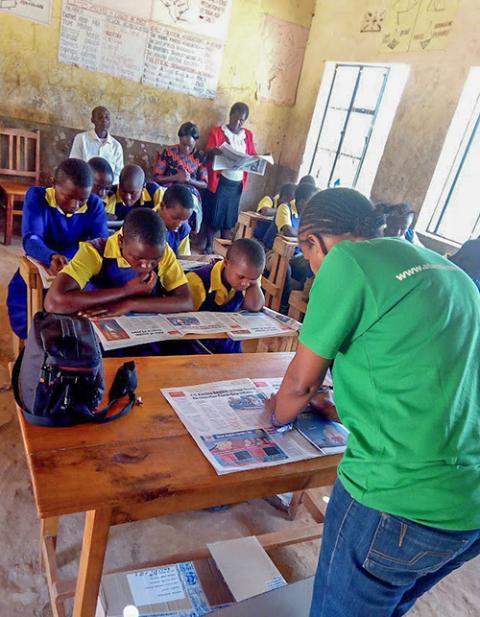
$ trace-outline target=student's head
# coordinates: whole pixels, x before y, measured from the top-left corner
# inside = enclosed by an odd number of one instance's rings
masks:
[[[145,183],[145,174],[143,170],[140,166],[133,164],[127,164],[122,170],[119,178],[118,193],[124,204],[128,206],[132,206],[140,199]]]
[[[301,216],[298,237],[299,245],[304,255],[308,260],[313,271],[318,271],[325,257],[334,245],[344,240],[356,241],[370,239],[381,236],[384,223],[384,215],[375,210],[370,200],[354,189],[346,188],[330,188],[317,193],[311,198]]]
[[[249,115],[249,109],[248,105],[242,102],[237,102],[230,108],[228,127],[233,133],[239,133],[241,130]]]
[[[178,133],[180,150],[182,153],[187,155],[192,153],[195,149],[196,143],[200,136],[198,126],[191,122],[186,122],[179,127]]]
[[[152,209],[146,208],[135,208],[128,213],[125,219],[122,230],[119,236],[119,244],[123,257],[138,274],[148,274],[157,267],[164,254],[166,238],[166,231],[165,226],[162,220]]]
[[[386,225],[384,229],[384,236],[389,237],[403,237],[413,223],[415,213],[408,204],[404,203],[394,204],[380,203],[376,205],[376,209],[385,216]]]
[[[295,195],[296,185],[292,183],[288,183],[283,185],[282,184],[279,194],[279,204],[288,203],[293,200]]]
[[[317,191],[316,185],[308,183],[304,183],[297,186],[295,192],[295,201],[298,212],[301,213],[304,209],[307,204],[312,197]]]
[[[92,192],[96,194],[103,199],[108,193],[113,183],[113,171],[108,161],[101,157],[94,157],[87,161],[93,172],[93,185]]]
[[[109,110],[105,107],[101,106],[97,106],[92,110],[91,121],[94,125],[95,130],[96,134],[100,137],[106,137],[110,126],[110,114]]]
[[[265,267],[265,252],[263,247],[257,240],[245,238],[234,241],[228,250],[224,262],[224,276],[228,284],[237,291],[243,291],[256,282],[261,275]]]
[[[168,231],[176,231],[182,223],[188,221],[193,211],[194,205],[192,192],[187,187],[180,184],[174,184],[164,193],[160,209],[160,214]]]
[[[55,192],[56,204],[67,214],[73,214],[87,201],[92,191],[93,179],[93,173],[89,166],[85,161],[74,158],[70,158],[63,161],[55,170],[53,184]]]
[[[316,183],[315,178],[311,175],[305,175],[300,179],[298,183],[299,185],[306,184],[310,184],[314,186],[316,185]]]

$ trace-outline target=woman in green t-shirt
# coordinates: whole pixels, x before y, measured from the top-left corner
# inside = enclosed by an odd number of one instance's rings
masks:
[[[329,503],[310,617],[398,617],[406,613],[420,596],[443,577],[480,553],[480,324],[480,295],[467,274],[436,253],[398,238],[382,238],[383,216],[375,211],[369,200],[353,189],[337,188],[316,193],[301,216],[298,238],[301,249],[316,274],[298,347],[277,395],[266,403],[275,427],[291,422],[315,395],[333,361],[334,395],[339,417],[351,433]]]

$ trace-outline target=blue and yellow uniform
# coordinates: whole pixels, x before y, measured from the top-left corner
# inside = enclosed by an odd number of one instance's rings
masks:
[[[191,228],[188,222],[183,222],[176,231],[167,230],[167,242],[172,249],[176,256],[191,256],[190,239]]]
[[[63,254],[67,259],[71,259],[78,249],[79,242],[108,235],[106,214],[102,200],[96,194],[91,194],[86,203],[73,214],[67,214],[56,204],[55,188],[33,187],[27,191],[23,207],[22,230],[22,240],[25,253],[39,261],[48,268],[53,254]],[[27,334],[27,299],[26,286],[18,270],[9,283],[7,303],[10,323],[14,333],[25,340]]]
[[[281,234],[281,230],[286,226],[290,226],[297,230],[298,230],[300,219],[296,205],[291,202],[289,203],[282,203],[277,209],[274,221],[269,224],[269,227],[264,235],[262,242],[266,249],[271,251],[276,235]],[[298,246],[295,251],[295,255],[299,253]]]
[[[264,196],[259,202],[256,209],[256,212],[260,213],[261,210],[265,208],[270,208],[277,209],[279,205],[280,196],[281,195],[277,194],[272,197],[268,195]],[[296,209],[295,199],[292,199],[289,203]]]
[[[236,312],[241,310],[244,302],[244,292],[229,287],[224,281],[222,274],[223,274],[224,265],[223,260],[212,264],[208,264],[194,272],[188,272],[187,277],[190,287],[193,299],[195,311],[230,312]],[[201,342],[213,353],[237,353],[242,351],[240,341],[233,341],[229,339],[214,339]]]
[[[105,199],[105,209],[108,215],[112,215],[116,217],[117,220],[124,220],[131,208],[138,207],[156,208],[160,206],[164,193],[166,189],[153,182],[147,182],[143,189],[140,197],[134,205],[128,206],[125,204],[120,196],[117,185],[112,187],[112,194]]]
[[[88,282],[99,289],[122,287],[130,280],[139,275],[122,256],[119,241],[120,231],[107,238],[99,238],[81,243],[78,251],[72,260],[63,268],[62,273],[66,274],[75,280],[81,289],[85,288]],[[165,292],[169,292],[187,283],[186,277],[172,250],[167,243],[163,256],[158,265],[156,271],[158,282],[151,294],[155,295],[161,295]]]

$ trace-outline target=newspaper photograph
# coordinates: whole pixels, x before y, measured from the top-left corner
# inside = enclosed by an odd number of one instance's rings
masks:
[[[264,176],[267,164],[275,164],[271,154],[261,155],[249,155],[234,149],[229,143],[224,143],[219,148],[223,154],[214,156],[213,167],[214,170],[238,170]]]
[[[188,387],[163,389],[162,392],[205,456],[219,475],[303,460],[334,453],[320,447],[312,440],[305,437],[294,427],[276,429],[271,426],[269,415],[264,411],[264,401],[278,390],[282,378],[271,379],[241,379],[217,382]]]
[[[166,314],[139,314],[116,317],[92,319],[93,326],[104,350],[109,350],[162,341],[180,339],[189,335],[209,336],[225,335],[234,340],[244,340],[269,337],[293,335],[300,327],[300,323],[292,319],[276,313],[268,309],[257,313],[244,312],[234,313],[210,312],[197,312]]]

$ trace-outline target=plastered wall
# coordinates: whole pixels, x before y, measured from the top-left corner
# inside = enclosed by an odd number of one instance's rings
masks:
[[[107,106],[112,111],[112,133],[124,138],[126,157],[135,160],[142,158],[151,162],[153,144],[175,143],[178,127],[183,121],[192,120],[199,124],[204,140],[210,126],[225,121],[230,105],[237,100],[245,101],[252,108],[248,126],[254,131],[259,151],[272,151],[278,160],[291,109],[257,99],[255,72],[260,51],[261,30],[265,13],[309,27],[316,0],[233,0],[232,15],[216,100],[202,99],[149,87],[130,81],[57,63],[61,8],[61,0],[54,0],[51,26],[40,25],[0,12],[0,114],[2,123],[39,125],[48,140],[48,147],[53,154],[47,160],[62,158],[68,149],[73,130],[89,129],[90,110],[98,103]],[[250,189],[252,193],[260,193],[271,175],[264,179],[254,178]]]
[[[445,50],[416,53],[385,53],[379,50],[383,34],[359,33],[365,11],[384,10],[387,6],[386,0],[318,0],[312,24],[296,105],[291,114],[281,159],[282,167],[295,170],[299,166],[323,71],[324,61],[398,62],[410,64],[410,74],[381,160],[371,195],[376,200],[409,201],[418,212],[421,207],[449,125],[454,112],[470,66],[480,64],[480,2],[476,0],[460,0],[460,8]]]

